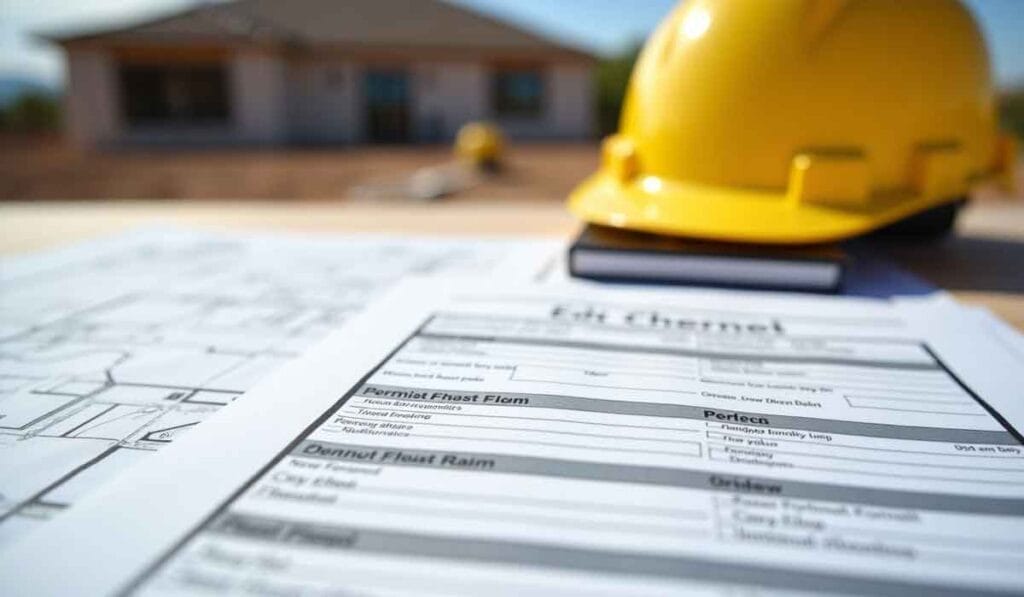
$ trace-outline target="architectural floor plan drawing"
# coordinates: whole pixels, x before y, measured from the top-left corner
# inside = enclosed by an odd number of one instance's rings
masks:
[[[554,245],[547,242],[454,240],[362,236],[328,239],[305,239],[160,229],[144,231],[36,256],[0,261],[0,546],[51,517],[128,466],[170,442],[241,395],[258,380],[323,337],[384,288],[407,274],[452,273],[529,276],[541,270],[554,253]]]

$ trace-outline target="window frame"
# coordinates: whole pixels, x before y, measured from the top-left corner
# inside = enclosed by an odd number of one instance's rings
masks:
[[[548,96],[548,84],[545,71],[541,65],[533,64],[518,64],[514,65],[496,65],[492,67],[490,81],[490,106],[492,114],[497,118],[522,119],[539,119],[543,117],[546,111]],[[535,77],[533,85],[536,89],[535,97],[531,98],[528,102],[522,102],[508,87],[516,84],[511,78],[524,76]]]
[[[160,127],[219,127],[229,125],[233,119],[230,73],[226,64],[219,62],[150,62],[120,61],[117,71],[121,118],[130,130]],[[179,98],[177,107],[172,96],[174,86],[178,86]],[[148,93],[146,100],[139,96]]]

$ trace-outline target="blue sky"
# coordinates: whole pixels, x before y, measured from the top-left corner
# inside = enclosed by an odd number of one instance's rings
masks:
[[[0,76],[27,76],[58,85],[63,79],[63,63],[59,51],[32,39],[31,32],[75,29],[124,23],[161,14],[194,4],[196,0],[0,0]],[[545,34],[599,53],[610,53],[644,37],[677,0],[450,0],[530,27]],[[987,37],[997,81],[1003,86],[1024,85],[1024,0],[965,0],[976,16]]]

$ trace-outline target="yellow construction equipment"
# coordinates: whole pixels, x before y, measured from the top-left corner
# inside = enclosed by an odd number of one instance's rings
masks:
[[[459,159],[479,169],[495,169],[500,165],[504,148],[504,141],[502,133],[499,127],[493,124],[484,122],[470,122],[460,128],[457,134],[455,145],[455,152]]]
[[[906,218],[959,204],[972,184],[991,177],[1013,178],[1014,145],[997,131],[994,93],[984,41],[970,14],[957,0],[693,0],[681,2],[649,38],[632,73],[618,133],[603,141],[601,169],[570,195],[570,210],[590,223],[661,233],[729,241],[792,244],[839,240],[877,229]]]

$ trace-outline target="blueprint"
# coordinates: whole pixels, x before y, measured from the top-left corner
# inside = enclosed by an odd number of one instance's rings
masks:
[[[381,291],[405,275],[443,273],[529,278],[543,269],[556,253],[556,243],[536,241],[445,240],[426,238],[355,236],[317,239],[159,229],[150,229],[49,253],[0,261],[0,546],[48,520],[137,461],[175,440],[248,390],[254,383],[324,337]]]

